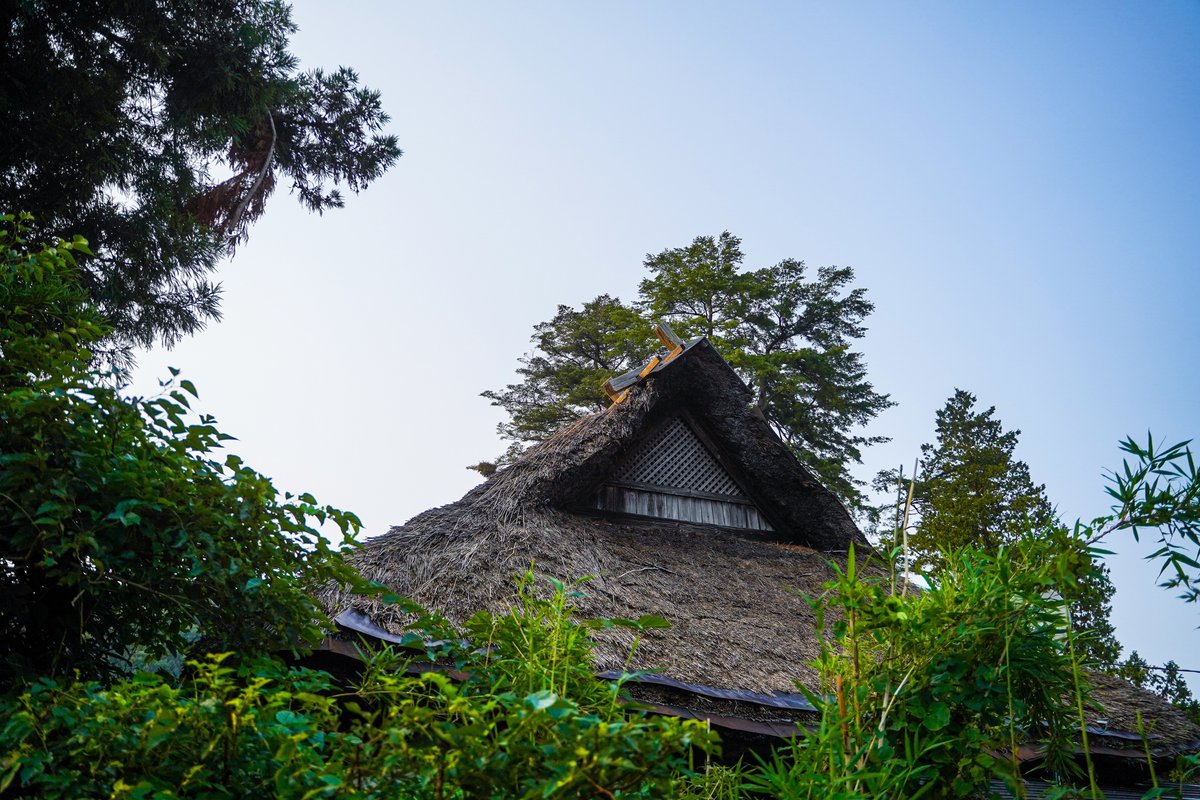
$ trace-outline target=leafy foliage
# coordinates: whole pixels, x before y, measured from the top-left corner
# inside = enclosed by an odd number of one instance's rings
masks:
[[[4,3],[0,11],[0,125],[0,209],[24,209],[36,214],[39,236],[62,230],[79,231],[96,252],[80,259],[87,289],[113,327],[119,345],[173,342],[219,316],[219,288],[207,279],[221,255],[242,239],[280,180],[288,180],[304,206],[318,212],[344,204],[338,186],[357,192],[379,177],[401,155],[394,137],[377,133],[387,121],[377,92],[361,87],[352,69],[300,72],[287,40],[296,30],[289,5],[278,0],[206,0],[116,4],[76,0],[52,3]]]
[[[850,268],[824,267],[811,279],[803,262],[790,259],[760,270],[742,271],[741,240],[726,231],[718,237],[699,236],[688,246],[646,256],[645,266],[650,276],[640,283],[638,300],[630,307],[605,294],[576,310],[562,305],[553,320],[535,326],[534,351],[520,359],[520,383],[482,394],[510,415],[499,427],[500,434],[514,445],[506,458],[511,459],[523,447],[546,438],[563,424],[608,405],[600,386],[604,378],[640,365],[655,347],[649,319],[668,320],[682,336],[706,336],[755,392],[757,406],[793,451],[841,498],[855,507],[860,501],[859,483],[849,474],[849,464],[861,462],[861,448],[884,439],[863,436],[856,432],[893,403],[869,384],[861,354],[850,348],[865,332],[862,322],[873,309],[862,288],[850,289],[854,274]]]
[[[1020,430],[1005,430],[993,407],[980,411],[974,394],[958,388],[936,415],[937,442],[922,444],[919,476],[912,488],[912,510],[916,522],[906,534],[911,560],[936,575],[945,564],[946,554],[969,546],[994,554],[1004,547],[1011,547],[1030,536],[1050,538],[1069,550],[1060,556],[1078,569],[1069,586],[1055,588],[1071,605],[1074,630],[1083,634],[1079,644],[1091,665],[1113,670],[1121,651],[1109,618],[1114,590],[1107,567],[1080,537],[1065,536],[1042,486],[1033,484],[1028,465],[1014,457]],[[885,471],[875,478],[874,488],[903,497],[909,486],[899,471]],[[883,509],[879,509],[875,531],[894,546],[900,546],[899,531],[882,531]]]
[[[1070,769],[1068,744],[1073,719],[1062,699],[1078,690],[1061,604],[1045,596],[1046,589],[1070,577],[1052,550],[1028,547],[991,554],[970,548],[949,556],[946,567],[926,591],[905,593],[902,585],[858,572],[853,557],[823,598],[811,599],[819,620],[836,611],[834,644],[826,644],[820,662],[824,685],[810,698],[821,711],[820,725],[802,734],[789,750],[780,752],[747,779],[751,787],[781,798],[974,797],[986,792],[987,782],[998,777],[1016,779],[1016,765],[1002,756],[1030,737],[1045,741],[1048,761],[1060,769]]]
[[[1076,536],[1096,544],[1116,532],[1129,530],[1137,541],[1148,532],[1156,535],[1157,549],[1145,558],[1161,562],[1160,587],[1179,591],[1179,597],[1187,602],[1200,601],[1200,475],[1188,440],[1164,447],[1157,446],[1149,432],[1144,447],[1130,436],[1120,443],[1121,450],[1129,455],[1120,469],[1110,473],[1107,492],[1116,502],[1109,514],[1086,523],[1076,522]],[[1161,667],[1150,666],[1135,650],[1115,672],[1136,685],[1154,692],[1178,707],[1200,725],[1200,702],[1193,697],[1176,664],[1172,661]]]
[[[1065,539],[1068,545],[1076,548],[1074,562],[1077,566],[1077,581],[1070,586],[1060,590],[1065,601],[1069,602],[1072,627],[1079,638],[1077,645],[1089,666],[1110,673],[1115,672],[1123,648],[1116,636],[1115,626],[1111,623],[1112,599],[1116,590],[1110,576],[1110,570],[1102,559],[1109,552],[1093,547],[1088,547],[1072,536]]]
[[[724,231],[719,237],[697,237],[689,247],[666,250],[645,260],[651,276],[640,284],[641,307],[653,317],[669,319],[685,335],[706,335],[755,392],[757,407],[795,453],[819,475],[825,484],[851,506],[860,504],[859,484],[848,473],[850,463],[861,463],[861,447],[887,439],[863,436],[855,432],[892,404],[887,395],[878,394],[867,379],[862,354],[851,351],[852,342],[866,334],[863,322],[873,309],[862,288],[849,289],[854,276],[851,267],[823,267],[809,280],[805,263],[792,259],[750,272],[738,272],[743,260],[740,239]]]
[[[1161,562],[1160,576],[1164,588],[1179,590],[1181,598],[1188,602],[1200,601],[1200,476],[1188,440],[1166,447],[1156,446],[1150,434],[1144,447],[1130,437],[1121,442],[1121,449],[1133,458],[1125,460],[1121,470],[1112,473],[1107,491],[1117,502],[1111,515],[1093,521],[1087,530],[1097,539],[1119,530],[1129,530],[1138,541],[1145,532],[1156,533],[1158,549],[1146,557]]]
[[[936,413],[936,443],[922,444],[919,476],[913,491],[912,508],[918,520],[914,530],[908,533],[908,545],[919,564],[936,568],[942,564],[943,553],[971,546],[990,552],[1014,543],[1030,531],[1051,527],[1056,520],[1043,486],[1033,484],[1028,465],[1013,456],[1020,430],[1005,431],[992,406],[982,411],[976,409],[977,398],[972,393],[958,389]],[[908,488],[896,472],[884,472],[876,480],[877,489]]]
[[[685,335],[705,336],[720,350],[733,350],[730,346],[738,340],[737,331],[746,310],[746,296],[754,290],[754,278],[749,274],[740,272],[743,256],[739,239],[728,232],[724,232],[717,238],[701,236],[685,247],[668,249],[656,255],[647,255],[644,265],[651,277],[644,279],[639,286],[639,306],[654,319],[667,318]]]
[[[744,796],[746,788],[746,777],[750,767],[743,760],[731,765],[718,764],[711,761],[704,765],[703,770],[683,777],[676,788],[675,800],[738,800]]]
[[[519,453],[523,445],[539,441],[568,422],[607,407],[608,399],[601,387],[603,379],[641,365],[654,350],[649,337],[650,326],[637,311],[624,305],[619,298],[601,295],[577,309],[561,304],[553,320],[536,325],[532,339],[536,350],[519,358],[518,374],[522,382],[508,386],[502,391],[485,391],[481,395],[507,411],[509,419],[499,425],[499,434],[516,446],[499,463],[506,463]],[[497,466],[490,461],[473,467],[487,474]]]
[[[527,575],[509,614],[478,614],[460,630],[420,607],[392,598],[420,621],[405,650],[371,656],[357,685],[338,686],[324,673],[225,657],[193,662],[181,685],[150,674],[112,682],[125,660],[182,650],[194,629],[247,656],[280,646],[301,646],[321,633],[321,612],[306,591],[316,583],[341,580],[369,592],[314,526],[330,519],[352,534],[358,521],[305,495],[281,500],[269,481],[221,450],[227,439],[212,419],[190,413],[196,387],[173,376],[159,398],[126,398],[91,365],[88,347],[106,335],[104,323],[79,283],[76,257],[90,252],[82,238],[31,248],[9,216],[0,244],[0,630],[7,642],[3,689],[19,688],[0,702],[0,792],[55,797],[224,797],[262,786],[280,797],[734,797],[760,791],[779,797],[968,797],[997,776],[1016,781],[1016,764],[1004,756],[1031,738],[1047,743],[1050,764],[1068,776],[1072,712],[1062,698],[1075,696],[1080,719],[1087,690],[1079,669],[1084,646],[1052,592],[1082,594],[1097,541],[1117,530],[1157,531],[1166,585],[1196,600],[1196,472],[1186,443],[1163,449],[1122,444],[1138,461],[1113,476],[1114,513],[1068,532],[1053,525],[1040,536],[946,553],[927,591],[914,593],[851,560],[813,606],[835,633],[819,660],[824,683],[810,698],[822,713],[819,725],[760,766],[693,772],[691,754],[716,752],[716,738],[697,723],[641,716],[623,700],[622,685],[593,679],[590,630],[615,624],[637,630],[666,624],[659,619],[572,621],[577,586],[552,582],[549,597],[538,595]],[[1144,683],[1188,710],[1197,708],[1174,664],[1161,671],[1143,667]]]
[[[107,376],[92,369],[87,348],[106,333],[78,280],[75,255],[88,252],[82,238],[36,249],[27,245],[8,216],[9,229],[0,232],[0,454],[0,634],[6,642],[0,688],[38,676],[103,677],[117,671],[132,646],[150,658],[184,650],[197,627],[215,642],[246,653],[303,645],[321,635],[323,614],[307,588],[330,580],[364,585],[315,526],[328,520],[350,535],[360,527],[356,516],[319,504],[308,494],[281,499],[270,480],[221,450],[228,439],[211,417],[189,411],[197,393],[190,381],[170,379],[160,397],[124,398]]]
[[[454,677],[437,670],[407,674],[410,658],[391,651],[368,657],[361,680],[350,690],[335,685],[327,674],[259,662],[231,668],[220,657],[192,664],[194,676],[179,689],[146,675],[109,687],[41,681],[2,710],[7,721],[0,733],[0,793],[9,786],[48,797],[243,797],[246,787],[261,787],[280,798],[343,797],[370,798],[519,798],[666,797],[689,771],[691,749],[714,750],[716,738],[697,722],[629,713],[618,697],[618,686],[594,679],[588,626],[570,621],[570,590],[559,584],[549,598],[536,597],[529,582],[523,585],[518,609],[504,616],[478,615],[467,628],[491,639],[433,638],[452,631],[443,620],[407,603],[429,629],[413,634],[412,644],[455,665]]]

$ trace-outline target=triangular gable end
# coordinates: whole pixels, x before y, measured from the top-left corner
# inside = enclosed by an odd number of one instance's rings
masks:
[[[596,494],[594,507],[606,512],[711,525],[737,529],[770,532],[773,528],[751,499],[705,443],[694,427],[682,416],[675,416],[645,437],[628,455],[618,462]]]

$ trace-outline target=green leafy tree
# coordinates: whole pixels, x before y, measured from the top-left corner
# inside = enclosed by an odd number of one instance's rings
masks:
[[[644,279],[639,285],[639,306],[654,319],[668,318],[682,335],[705,336],[720,350],[736,351],[741,342],[738,330],[749,308],[750,295],[758,289],[751,275],[740,271],[744,258],[738,237],[724,231],[719,237],[699,236],[688,246],[664,250],[656,255],[647,254],[644,265],[651,277]]]
[[[535,326],[532,340],[535,349],[520,358],[517,372],[522,380],[499,391],[484,391],[482,395],[507,412],[510,418],[499,426],[500,435],[514,445],[498,462],[507,463],[527,445],[538,442],[566,423],[607,407],[608,399],[601,386],[604,379],[642,364],[653,351],[649,323],[633,309],[626,306],[618,298],[601,295],[577,309],[561,304],[553,319]],[[486,475],[496,470],[496,462],[482,462],[472,467]]]
[[[1183,676],[1181,668],[1175,661],[1171,660],[1166,662],[1160,670],[1150,677],[1150,684],[1157,693],[1169,702],[1188,711],[1194,721],[1200,714],[1200,704],[1195,699]]]
[[[123,669],[133,647],[137,658],[153,658],[187,650],[197,628],[214,644],[248,654],[309,644],[322,635],[324,614],[308,589],[331,580],[367,588],[315,526],[328,520],[351,536],[359,527],[357,517],[317,503],[310,495],[280,497],[270,480],[221,449],[231,437],[220,432],[212,418],[189,411],[197,392],[189,381],[171,379],[155,398],[126,398],[115,388],[112,376],[95,371],[88,348],[108,332],[80,284],[75,258],[89,252],[82,238],[43,247],[28,246],[8,216],[0,236],[0,520],[0,633],[6,644],[0,660],[0,691],[37,676],[105,677]]]
[[[243,239],[279,181],[287,181],[303,205],[318,213],[344,204],[338,186],[356,192],[380,176],[401,155],[394,137],[378,133],[387,120],[377,92],[362,87],[352,69],[300,71],[287,45],[295,30],[289,5],[278,0],[212,0],[118,3],[72,0],[65,2],[8,2],[0,8],[0,209],[32,211],[40,238],[65,229],[85,235],[94,254],[77,254],[85,287],[113,328],[118,348],[174,341],[219,317],[219,287],[208,280],[220,257]]]
[[[1016,542],[1030,531],[1044,529],[1055,525],[1054,511],[1046,496],[1044,486],[1033,484],[1027,463],[1014,458],[1020,430],[1005,431],[992,406],[985,410],[976,409],[976,396],[958,388],[936,415],[936,442],[921,445],[920,473],[914,487],[911,506],[916,525],[908,534],[908,545],[918,564],[936,569],[944,562],[943,553],[972,546],[990,553]],[[877,489],[891,490],[904,484],[896,472],[883,472],[876,480]]]
[[[682,336],[706,336],[754,391],[757,405],[779,435],[844,501],[857,508],[861,500],[858,482],[849,473],[850,464],[861,462],[861,448],[884,438],[862,436],[858,431],[892,402],[868,382],[862,356],[851,347],[865,333],[863,321],[873,309],[862,288],[851,289],[852,269],[827,266],[810,278],[803,262],[790,259],[755,271],[742,271],[741,240],[726,231],[718,237],[698,236],[690,245],[646,256],[645,266],[649,276],[640,283],[638,301],[630,308],[605,295],[585,305],[580,313],[562,305],[554,320],[535,326],[535,351],[520,360],[521,382],[483,394],[508,412],[510,419],[499,427],[500,434],[515,445],[508,455],[545,438],[567,422],[608,405],[599,385],[604,378],[639,365],[655,347],[650,320],[668,320]]]
[[[1119,667],[1116,674],[1137,686],[1143,688],[1147,687],[1152,667],[1135,649]]]
[[[887,438],[862,436],[859,431],[892,402],[869,383],[862,354],[852,351],[852,344],[866,333],[862,323],[874,308],[863,288],[850,288],[854,276],[851,267],[823,267],[810,279],[804,262],[788,258],[773,266],[742,272],[741,240],[726,231],[718,237],[698,236],[690,245],[647,256],[645,265],[651,276],[640,284],[640,306],[652,318],[669,320],[683,335],[706,335],[755,392],[757,406],[785,442],[816,472],[826,485],[854,508],[861,504],[860,483],[849,474],[850,464],[861,463],[862,448]]]
[[[981,411],[973,394],[958,388],[936,415],[936,443],[923,444],[919,475],[913,487],[912,508],[914,524],[907,536],[910,559],[936,576],[946,562],[946,555],[970,546],[993,554],[1003,547],[1013,547],[1029,536],[1054,538],[1064,550],[1064,557],[1077,566],[1073,580],[1057,589],[1070,606],[1074,629],[1082,633],[1079,646],[1091,664],[1112,670],[1121,653],[1110,618],[1113,587],[1107,567],[1091,553],[1083,539],[1064,535],[1043,486],[1033,484],[1028,465],[1014,457],[1020,430],[1006,431],[993,406]],[[876,489],[903,494],[907,486],[897,471],[882,472],[875,482]]]
[[[1200,724],[1200,701],[1196,700],[1182,674],[1182,669],[1175,661],[1169,661],[1161,667],[1152,666],[1135,651],[1131,652],[1123,664],[1116,670],[1117,674],[1139,687],[1153,692],[1184,711],[1193,722]]]
[[[1090,666],[1106,672],[1115,672],[1122,653],[1122,647],[1116,636],[1116,630],[1111,620],[1112,598],[1116,591],[1109,568],[1102,560],[1102,554],[1095,553],[1072,536],[1070,540],[1076,551],[1076,580],[1061,593],[1070,604],[1072,626],[1081,638],[1077,644],[1083,656]]]

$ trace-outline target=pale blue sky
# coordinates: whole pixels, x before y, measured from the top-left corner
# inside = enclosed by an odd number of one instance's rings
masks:
[[[858,476],[911,461],[933,434],[933,415],[957,386],[970,390],[1022,436],[1019,453],[1068,519],[1106,512],[1101,469],[1119,465],[1118,439],[1150,429],[1164,439],[1197,437],[1200,265],[1200,4],[1194,2],[964,3],[321,3],[297,2],[295,49],[306,67],[352,65],[382,96],[406,154],[391,173],[340,211],[313,218],[280,192],[238,256],[223,268],[225,321],[169,352],[143,357],[143,387],[174,363],[199,385],[204,408],[240,439],[236,450],[281,485],[360,512],[371,534],[460,496],[478,477],[464,466],[500,452],[496,412],[478,394],[509,382],[534,324],[603,292],[632,297],[647,254],[727,229],[742,237],[750,268],[787,258],[851,266],[877,306],[863,344],[874,383],[899,403],[868,430],[894,439],[870,452]],[[1113,542],[1118,636],[1152,660],[1200,668],[1200,614],[1160,591],[1128,542]]]

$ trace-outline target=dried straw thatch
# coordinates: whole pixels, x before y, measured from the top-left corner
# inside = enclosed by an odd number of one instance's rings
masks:
[[[795,681],[816,686],[811,662],[819,651],[814,615],[800,594],[816,594],[831,577],[830,561],[843,564],[851,544],[863,552],[871,549],[840,502],[805,469],[752,406],[750,391],[705,340],[698,340],[636,382],[626,397],[605,412],[582,418],[534,448],[455,503],[420,514],[405,525],[366,542],[354,560],[363,575],[460,623],[479,609],[504,611],[514,595],[514,578],[529,569],[570,582],[588,575],[581,612],[587,616],[636,617],[645,614],[664,616],[673,627],[643,632],[631,667],[657,670],[657,684],[645,686],[642,696],[665,709],[746,722],[756,732],[786,732],[807,706],[795,693]],[[684,412],[701,428],[715,452],[773,528],[773,532],[740,532],[692,523],[616,516],[596,511],[597,489],[649,431]],[[1111,730],[1132,730],[1126,709],[1137,708],[1156,721],[1160,745],[1200,740],[1200,732],[1163,703],[1128,686],[1110,686],[1107,679],[1100,684]],[[398,635],[409,621],[396,607],[329,587],[320,597],[334,618],[351,611],[370,628]],[[625,669],[633,636],[627,629],[598,631],[597,670]]]
[[[763,692],[793,691],[793,680],[814,677],[806,663],[817,655],[811,610],[794,591],[816,592],[829,577],[828,560],[843,557],[851,543],[870,549],[841,504],[809,474],[750,406],[747,388],[704,339],[639,383],[623,402],[580,420],[534,448],[454,504],[422,513],[405,525],[368,541],[355,560],[363,575],[460,621],[481,608],[501,610],[512,596],[514,578],[535,563],[537,572],[569,581],[588,575],[582,613],[599,616],[661,615],[674,627],[643,636],[635,663],[687,683]],[[775,533],[757,538],[732,535],[726,530],[683,522],[608,518],[589,510],[597,487],[647,428],[685,408],[704,428],[724,457],[736,464],[747,492],[774,524]],[[322,598],[333,614],[356,607],[385,629],[398,631],[406,621],[395,608],[330,590]],[[621,629],[602,633],[598,654],[601,670],[623,667],[632,635]]]
[[[1172,755],[1200,750],[1200,729],[1179,709],[1151,693],[1137,688],[1121,678],[1089,671],[1086,678],[1091,687],[1091,699],[1100,707],[1086,711],[1093,751],[1100,749],[1122,751],[1143,749],[1147,744],[1155,755]],[[1142,730],[1145,734],[1145,742],[1139,730],[1138,713],[1142,716]]]

